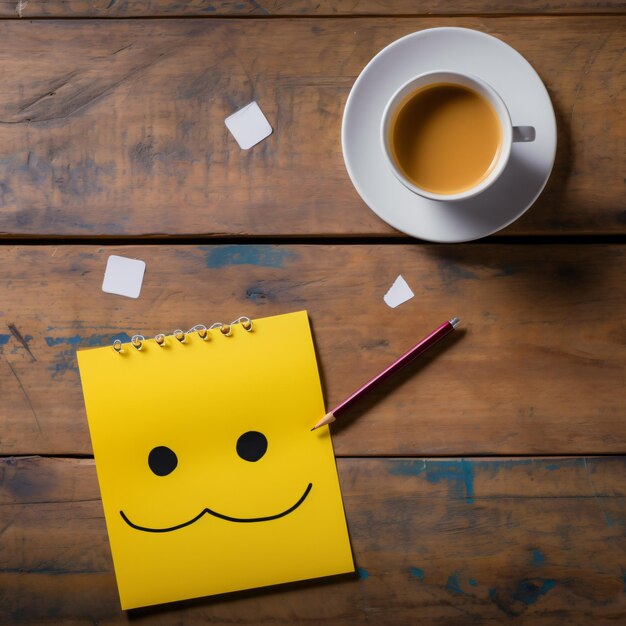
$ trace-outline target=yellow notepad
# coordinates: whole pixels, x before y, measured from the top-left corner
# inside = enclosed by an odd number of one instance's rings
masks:
[[[79,351],[78,360],[101,493],[121,603],[124,609],[354,571],[330,434],[327,427],[311,432],[310,428],[325,412],[307,313],[302,312],[254,320],[250,333],[240,324],[233,324],[231,337],[211,329],[205,341],[194,331],[181,343],[169,335],[161,348],[154,339],[145,340],[140,351],[126,343],[119,355],[110,347]]]

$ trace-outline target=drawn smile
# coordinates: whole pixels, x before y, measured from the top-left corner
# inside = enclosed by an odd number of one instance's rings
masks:
[[[139,526],[130,521],[123,511],[120,511],[121,518],[132,528],[140,531],[161,533],[174,531],[190,525],[194,523],[207,514],[226,521],[243,523],[262,522],[274,520],[286,516],[294,511],[304,502],[312,488],[312,483],[309,483],[300,499],[293,505],[284,511],[274,515],[264,517],[250,518],[239,518],[225,515],[208,508],[203,509],[200,513],[190,520],[174,526],[163,528],[154,528]]]

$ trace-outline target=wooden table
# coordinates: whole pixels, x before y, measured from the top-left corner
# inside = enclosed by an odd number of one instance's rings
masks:
[[[626,506],[625,279],[624,93],[625,3],[619,0],[494,3],[483,0],[240,1],[0,0],[0,485],[0,624],[196,624],[606,624],[626,623]],[[75,349],[109,344],[120,331],[146,334],[240,314],[256,317],[308,308],[313,327],[327,403],[330,407],[446,316],[462,316],[465,330],[386,387],[332,431],[358,575],[124,613],[120,611],[76,366]],[[539,72],[551,95],[558,119],[559,147],[552,179],[538,202],[523,218],[495,237],[468,245],[432,245],[402,237],[368,211],[350,184],[342,162],[339,134],[343,105],[356,75],[378,50],[400,36],[426,27],[462,25],[491,33],[516,47]],[[246,153],[238,149],[222,123],[227,114],[256,98],[275,129],[270,138]],[[100,292],[105,261],[112,252],[147,261],[142,297],[133,301]],[[399,272],[408,279],[416,298],[394,311],[381,298]]]

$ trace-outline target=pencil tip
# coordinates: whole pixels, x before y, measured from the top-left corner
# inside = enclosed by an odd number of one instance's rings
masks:
[[[314,431],[316,429],[315,425],[314,427],[310,429],[310,431]]]

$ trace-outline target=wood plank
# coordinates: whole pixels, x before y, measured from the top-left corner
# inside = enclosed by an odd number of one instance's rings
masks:
[[[121,17],[155,17],[270,16],[370,16],[391,15],[408,16],[482,14],[539,14],[618,13],[626,10],[626,4],[621,0],[604,0],[600,3],[589,0],[553,0],[548,4],[534,0],[519,0],[514,3],[495,4],[486,0],[432,0],[416,3],[411,0],[300,0],[287,2],[271,0],[195,0],[184,2],[175,0],[0,0],[0,17],[26,18],[49,17]]]
[[[464,26],[492,33],[514,46],[532,63],[547,84],[557,111],[560,144],[553,176],[542,198],[507,234],[624,233],[624,128],[620,115],[625,108],[623,83],[626,18],[619,17],[515,18],[228,20],[0,21],[0,233],[10,235],[146,235],[153,234],[242,235],[388,235],[396,233],[367,209],[352,187],[343,164],[339,138],[343,105],[356,76],[377,51],[400,36],[431,26]],[[256,98],[275,129],[273,136],[249,151],[240,151],[223,124],[226,115]]]
[[[623,392],[626,351],[623,341],[626,289],[623,277],[626,249],[616,245],[483,245],[445,246],[401,245],[356,246],[265,245],[96,247],[92,246],[4,246],[0,250],[0,454],[87,454],[91,452],[74,350],[111,343],[118,333],[149,335],[245,315],[255,318],[307,308],[313,325],[327,404],[332,407],[446,318],[461,316],[464,329],[370,398],[333,428],[336,453],[343,455],[593,454],[623,452],[626,440],[626,397]],[[108,254],[142,258],[148,265],[140,299],[134,300],[102,293],[100,287]],[[415,298],[393,311],[383,303],[383,295],[400,271],[415,292]]]
[[[50,622],[64,626],[95,623],[120,624],[140,618],[146,624],[307,624],[321,622],[331,625],[383,623],[390,626],[419,622],[431,624],[485,624],[524,623],[532,626],[614,624],[626,621],[626,601],[623,556],[626,546],[624,481],[626,458],[606,458],[480,460],[384,459],[338,459],[338,467],[351,539],[359,576],[302,583],[124,613],[120,612],[94,467],[91,460],[27,458],[0,460],[0,620],[4,625]]]

